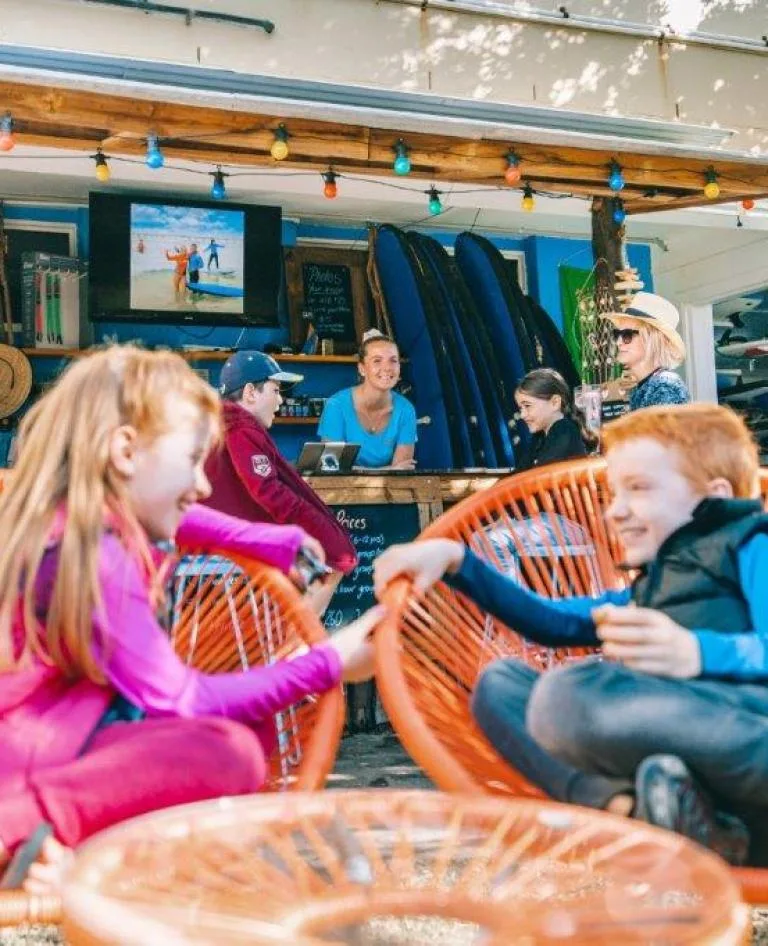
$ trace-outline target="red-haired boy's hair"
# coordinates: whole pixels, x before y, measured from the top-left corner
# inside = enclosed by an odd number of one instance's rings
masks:
[[[625,415],[607,424],[601,437],[605,453],[630,440],[645,438],[654,440],[666,447],[675,449],[680,459],[680,471],[696,490],[706,495],[708,482],[721,478],[730,482],[735,497],[754,498],[759,496],[759,457],[757,445],[743,420],[731,408],[707,403],[696,403],[684,405],[669,405],[646,408]]]

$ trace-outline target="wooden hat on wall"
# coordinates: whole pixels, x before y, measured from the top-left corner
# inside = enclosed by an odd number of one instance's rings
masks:
[[[20,349],[0,343],[0,419],[7,417],[14,413],[24,404],[30,393],[32,385],[32,369],[30,361]]]

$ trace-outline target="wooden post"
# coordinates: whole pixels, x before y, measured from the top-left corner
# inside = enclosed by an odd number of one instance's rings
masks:
[[[612,198],[593,198],[592,209],[592,246],[595,263],[595,292],[598,312],[616,311],[618,304],[614,287],[617,272],[626,268],[623,249],[624,227],[613,220],[614,204]]]

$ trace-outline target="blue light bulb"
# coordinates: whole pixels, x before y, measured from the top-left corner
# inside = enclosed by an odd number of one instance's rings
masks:
[[[395,174],[402,176],[409,174],[411,170],[411,163],[409,157],[404,153],[400,153],[395,159],[393,166]]]
[[[621,168],[615,161],[611,165],[608,183],[610,189],[615,192],[621,191],[624,188],[625,184]]]
[[[216,171],[211,173],[213,178],[211,190],[212,197],[216,199],[224,199],[226,196],[225,176],[220,167],[219,166]]]
[[[613,219],[615,223],[620,225],[625,221],[626,217],[626,212],[622,205],[617,205],[613,211]]]
[[[164,157],[160,149],[157,137],[153,135],[148,138],[147,145],[147,151],[145,161],[146,165],[152,169],[158,169],[164,166]]]
[[[441,213],[443,209],[441,201],[439,196],[433,196],[429,201],[428,207],[429,211],[432,215],[437,215]]]

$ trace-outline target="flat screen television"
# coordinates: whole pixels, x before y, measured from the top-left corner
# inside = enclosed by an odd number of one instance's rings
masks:
[[[281,209],[274,207],[137,195],[90,194],[89,207],[90,259],[89,304],[90,318],[95,321],[147,321],[180,324],[277,326],[281,276]]]

